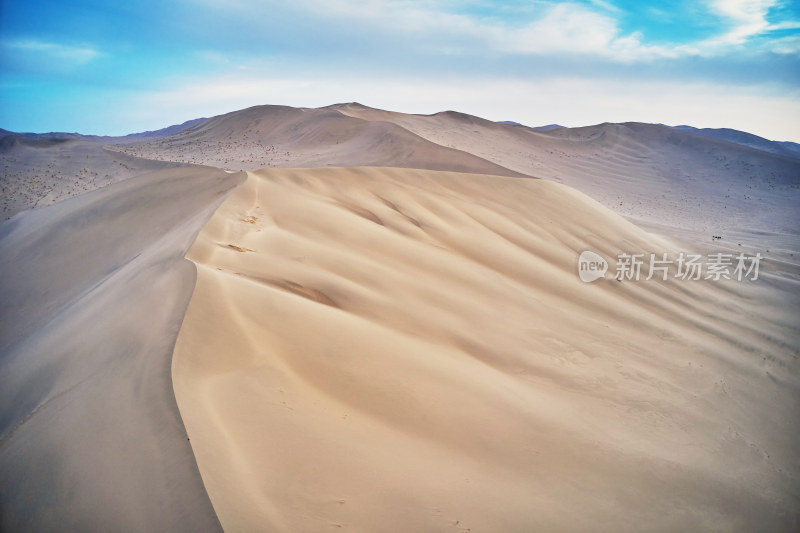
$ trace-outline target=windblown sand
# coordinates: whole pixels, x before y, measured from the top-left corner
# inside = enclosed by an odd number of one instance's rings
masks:
[[[587,248],[613,258],[620,252],[677,252],[676,245],[647,233],[577,191],[552,182],[477,175],[381,168],[250,171],[246,182],[226,200],[203,229],[187,257],[197,265],[197,282],[173,355],[173,379],[177,400],[208,495],[226,531],[794,531],[798,524],[799,486],[798,283],[794,267],[775,265],[756,282],[616,281],[610,278],[585,285],[576,276],[577,255]]]

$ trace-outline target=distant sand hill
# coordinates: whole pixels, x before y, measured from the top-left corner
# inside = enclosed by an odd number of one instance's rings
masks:
[[[121,139],[4,137],[0,142],[8,220],[0,226],[0,393],[0,531],[19,531],[633,531],[797,531],[800,527],[800,327],[800,160],[660,126],[624,123],[541,131],[452,112],[411,116],[344,103],[317,110],[263,105],[195,123],[171,136]],[[762,253],[758,281],[613,280],[579,281],[576,258],[587,248],[612,259],[619,253]]]

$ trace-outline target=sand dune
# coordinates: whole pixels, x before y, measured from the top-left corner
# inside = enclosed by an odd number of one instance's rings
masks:
[[[0,375],[0,530],[11,531],[213,531],[220,528],[205,491],[174,399],[170,370],[172,349],[196,280],[192,264],[182,258],[202,226],[225,196],[244,177],[213,169],[167,170],[144,175],[43,208],[22,213],[0,227]]]
[[[582,128],[565,128],[544,132],[518,125],[497,123],[451,110],[426,116],[385,111],[351,103],[316,109],[301,109],[279,106],[259,106],[216,117],[175,136],[119,147],[128,154],[159,160],[206,164],[226,168],[253,170],[265,167],[384,166],[545,178],[575,187],[619,214],[647,224],[661,224],[694,232],[694,238],[722,235],[730,242],[757,248],[762,254],[790,236],[795,250],[800,246],[800,160],[786,157],[660,125],[642,124],[603,124]],[[786,259],[789,248],[782,247],[777,256]]]
[[[162,139],[122,139],[113,148],[78,138],[6,137],[0,143],[6,220],[0,231],[0,398],[0,529],[95,531],[324,531],[796,531],[800,526],[798,326],[800,311],[800,162],[653,124],[609,124],[544,132],[453,112],[411,116],[345,103],[315,110],[265,105],[216,117]],[[621,252],[761,252],[765,257],[758,282],[582,282],[575,271],[578,253],[587,248],[612,258]],[[230,173],[221,168],[325,166]]]
[[[198,265],[197,284],[174,350],[173,377],[177,399],[211,501],[223,527],[229,531],[751,531],[795,531],[798,525],[800,467],[796,460],[800,414],[796,318],[799,308],[796,272],[786,277],[765,271],[760,283],[663,281],[581,283],[576,276],[577,254],[588,247],[609,257],[624,251],[676,251],[672,244],[645,232],[575,190],[548,181],[395,169],[360,168],[256,171],[220,206],[186,256]]]
[[[499,124],[461,113],[445,112],[432,115],[414,115],[377,110],[357,104],[341,104],[330,107],[347,115],[373,121],[392,122],[432,142],[470,153],[521,173],[567,184],[580,190],[619,214],[637,219],[695,231],[704,236],[738,233],[790,233],[795,235],[795,249],[800,243],[800,161],[750,148],[658,125],[633,123],[623,124],[604,124],[581,128],[566,128],[543,132],[521,126]],[[747,242],[755,244],[764,237],[752,234]]]
[[[197,163],[232,169],[254,170],[265,167],[382,166],[489,173],[512,176],[522,175],[471,154],[438,145],[390,122],[369,121],[347,116],[334,109],[310,109],[281,106],[256,106],[209,119],[198,125],[173,136],[120,147],[126,153],[151,159]]]

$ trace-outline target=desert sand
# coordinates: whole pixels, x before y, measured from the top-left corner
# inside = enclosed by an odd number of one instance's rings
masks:
[[[784,260],[792,248],[782,245],[789,236],[797,249],[800,245],[800,159],[786,157],[660,125],[635,123],[598,125],[581,128],[566,128],[544,132],[522,126],[497,123],[451,110],[430,115],[402,114],[351,103],[316,109],[258,106],[212,118],[174,136],[132,144],[126,142],[115,149],[136,157],[183,163],[194,163],[238,170],[255,170],[266,167],[289,168],[329,166],[385,166],[549,179],[579,189],[616,213],[635,221],[693,232],[693,239],[709,240],[711,235],[722,235],[728,244],[745,246]],[[779,245],[765,247],[765,236]]]
[[[204,120],[165,138],[72,139],[4,138],[0,142],[5,222],[0,225],[0,399],[0,529],[14,531],[571,531],[796,531],[800,526],[800,362],[800,161],[657,125],[609,124],[544,132],[451,112],[414,116],[343,103],[314,110],[264,105]],[[757,281],[614,281],[613,275],[586,285],[577,278],[577,255],[588,248],[612,259],[619,253],[762,253],[763,259]]]
[[[764,237],[753,234],[797,234],[800,223],[799,183],[800,159],[784,157],[739,145],[707,138],[661,125],[635,123],[598,125],[580,128],[566,128],[543,132],[522,126],[500,124],[458,112],[445,112],[432,115],[413,115],[373,109],[359,104],[340,104],[331,107],[347,115],[372,122],[385,121],[398,125],[432,142],[474,155],[520,173],[566,184],[584,192],[610,209],[629,218],[691,231],[700,239],[715,235],[745,234],[747,244],[756,244]]]
[[[486,173],[514,176],[524,175],[465,151],[454,149],[426,139],[407,129],[388,121],[370,121],[348,115],[335,108],[312,109],[265,105],[250,108],[215,117],[173,136],[150,140],[134,144],[124,143],[115,148],[121,152],[148,159],[186,163],[195,163],[236,170],[254,170],[266,167],[294,168],[328,166],[383,166]]]
[[[796,339],[797,285],[768,274],[764,284],[665,281],[581,283],[576,276],[576,256],[587,247],[610,256],[618,251],[673,250],[670,243],[650,235],[573,189],[547,181],[398,169],[356,168],[253,171],[205,226],[187,257],[198,265],[198,281],[174,352],[173,375],[177,400],[210,497],[224,529],[231,531],[702,531],[790,530],[797,522],[797,353],[789,343]]]
[[[113,184],[149,171],[188,166],[184,164],[133,157],[119,151],[119,147],[136,139],[114,138],[115,145],[112,150],[104,143],[109,139],[38,136],[40,138],[26,138],[16,135],[8,135],[0,139],[0,187],[3,202],[0,208],[0,220],[4,221],[27,209],[45,207],[60,201]]]
[[[0,227],[0,292],[4,305],[0,307],[0,513],[2,531],[214,531],[220,528],[199,476],[173,394],[170,369],[173,346],[194,286],[194,266],[182,257],[200,229],[224,197],[243,177],[208,168],[189,171],[178,169],[146,174],[42,208],[21,213]]]

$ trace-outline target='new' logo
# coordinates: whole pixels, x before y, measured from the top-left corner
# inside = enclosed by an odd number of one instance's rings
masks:
[[[587,250],[581,253],[578,260],[578,272],[580,279],[584,282],[588,283],[604,277],[608,267],[607,261],[600,255],[592,251]]]

